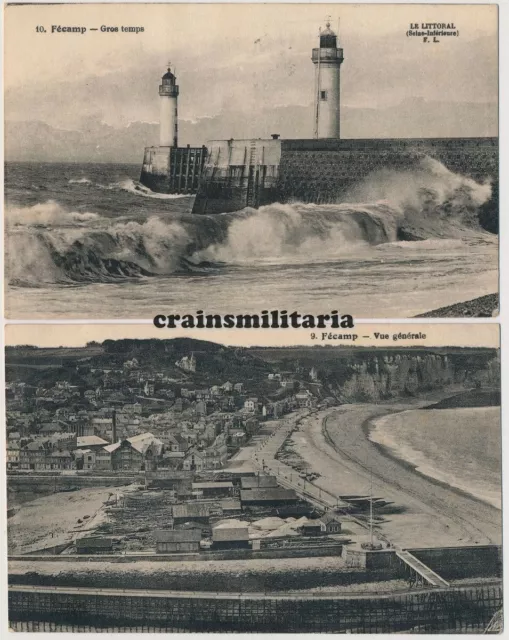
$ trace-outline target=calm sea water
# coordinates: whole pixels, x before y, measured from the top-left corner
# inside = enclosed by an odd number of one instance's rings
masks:
[[[490,196],[490,186],[453,174],[435,160],[426,159],[419,170],[389,173],[360,185],[351,201],[330,205],[278,204],[213,216],[190,215],[193,198],[155,194],[138,185],[139,166],[123,165],[7,163],[6,170],[6,311],[9,318],[151,318],[155,313],[188,312],[204,309],[210,312],[252,312],[273,308],[318,313],[335,309],[361,317],[405,317],[497,291],[497,238],[472,227],[470,213]],[[421,240],[398,242],[398,230],[403,229]]]
[[[462,490],[501,510],[501,489],[502,478],[501,461],[501,432],[500,407],[465,408],[418,410],[407,411],[382,417],[375,421],[375,427],[370,434],[370,438],[387,448],[396,456],[416,466],[418,471],[428,476]]]

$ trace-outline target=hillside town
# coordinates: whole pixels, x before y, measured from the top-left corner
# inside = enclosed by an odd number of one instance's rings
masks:
[[[98,386],[88,388],[59,380],[50,388],[30,385],[25,382],[7,383],[7,468],[11,471],[154,471],[159,469],[197,471],[217,470],[259,430],[262,422],[280,417],[297,408],[317,406],[317,398],[298,380],[295,372],[267,373],[267,396],[259,396],[247,380],[215,380],[213,385],[198,388],[191,377],[199,368],[199,360],[193,352],[175,362],[175,369],[182,376],[168,375],[167,371],[151,371],[141,366],[136,358],[124,361],[120,369],[91,369]],[[308,371],[308,381],[316,383],[316,370]]]
[[[328,537],[341,535],[340,517],[332,511],[324,513],[291,486],[272,474],[268,465],[251,453],[283,424],[290,425],[288,433],[297,427],[299,416],[335,404],[335,398],[325,396],[315,367],[302,367],[298,362],[289,370],[265,364],[255,376],[249,359],[245,375],[225,379],[223,375],[203,371],[213,358],[210,353],[189,352],[170,363],[165,357],[160,367],[143,357],[108,358],[109,368],[97,367],[95,358],[80,360],[67,381],[61,372],[53,384],[15,380],[7,382],[7,468],[10,487],[16,493],[19,482],[27,481],[29,488],[55,477],[51,492],[64,497],[71,490],[78,504],[87,490],[82,483],[91,478],[95,486],[110,487],[97,518],[89,517],[85,500],[63,539],[49,526],[47,542],[42,542],[39,530],[36,543],[19,547],[11,535],[11,549],[24,553],[55,551],[79,554],[116,553],[195,553],[206,550],[249,549],[292,547],[317,550],[316,537],[320,536],[320,554],[340,551],[339,541]],[[241,353],[233,355],[232,366],[245,358]],[[57,479],[68,483],[57,489]],[[75,384],[79,380],[95,383]],[[243,457],[243,450],[252,452]]]
[[[417,473],[369,437],[386,419],[397,420],[409,415],[426,429],[452,415],[482,415],[496,426],[500,396],[498,355],[495,349],[303,348],[241,348],[185,338],[166,340],[107,340],[70,348],[12,347],[7,354],[7,498],[10,608],[18,630],[26,630],[40,620],[53,624],[61,606],[70,611],[70,623],[137,621],[140,603],[164,602],[146,595],[152,592],[177,594],[175,602],[199,595],[199,609],[208,600],[217,608],[227,597],[286,598],[291,605],[331,594],[335,603],[343,598],[408,597],[425,591],[447,594],[469,580],[470,588],[492,590],[490,603],[474,623],[482,629],[500,606],[500,510]],[[90,590],[112,590],[123,598],[99,614],[91,600],[83,610],[67,604]],[[194,614],[165,606],[163,628],[178,629],[172,623],[183,619],[185,628],[201,628]],[[216,619],[204,614],[205,629]]]

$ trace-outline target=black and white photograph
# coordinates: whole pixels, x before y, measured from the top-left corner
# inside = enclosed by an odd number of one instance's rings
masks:
[[[498,11],[496,4],[71,4],[10,4],[5,7],[5,247],[6,315],[12,319],[142,319],[158,307],[204,309],[224,314],[240,308],[247,313],[273,308],[327,313],[332,298],[341,300],[342,309],[358,318],[491,317],[498,314]]]
[[[9,591],[9,628],[19,632],[170,632],[499,633],[502,629],[502,526],[499,326],[486,324],[362,324],[362,331],[331,335],[314,344],[305,331],[273,332],[195,331],[164,339],[151,325],[9,325],[6,336],[6,380]]]

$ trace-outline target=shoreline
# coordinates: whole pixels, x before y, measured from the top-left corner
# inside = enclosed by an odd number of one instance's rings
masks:
[[[480,502],[482,504],[502,512],[502,509],[498,507],[489,501],[465,489],[423,471],[418,464],[413,462],[398,454],[396,450],[373,439],[370,435],[378,428],[377,421],[385,417],[399,413],[404,413],[406,411],[390,413],[385,416],[380,416],[368,419],[363,423],[362,428],[366,438],[381,454],[404,467],[419,475],[428,481],[441,486],[446,489],[450,490],[470,499]],[[437,470],[438,474],[441,471]]]
[[[463,491],[421,473],[410,463],[389,454],[366,436],[370,421],[382,416],[410,409],[416,409],[437,401],[437,396],[446,394],[433,393],[424,398],[380,404],[345,405],[315,414],[305,419],[293,438],[295,449],[320,476],[314,484],[334,495],[368,495],[371,475],[377,477],[374,493],[394,505],[394,511],[384,511],[379,528],[380,533],[396,545],[405,548],[425,546],[434,547],[479,544],[500,544],[502,535],[502,513],[497,508]]]

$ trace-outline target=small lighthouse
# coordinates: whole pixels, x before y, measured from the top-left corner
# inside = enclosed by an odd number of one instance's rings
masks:
[[[179,88],[176,82],[176,76],[172,73],[170,64],[169,62],[167,71],[162,77],[161,85],[159,86],[160,106],[160,147],[178,147],[178,115],[177,100],[179,92]]]
[[[320,31],[319,38],[319,48],[312,49],[312,60],[315,67],[314,138],[340,138],[340,67],[343,61],[343,49],[337,47],[338,36],[330,29],[330,22],[326,22],[326,30]]]

